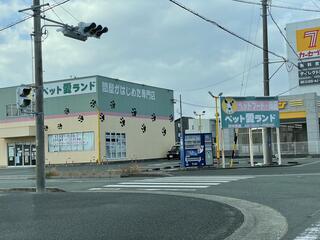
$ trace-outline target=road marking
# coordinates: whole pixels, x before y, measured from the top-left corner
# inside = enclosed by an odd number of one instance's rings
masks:
[[[297,168],[298,167],[302,167],[306,166],[320,163],[320,161],[317,161],[309,163],[293,166],[293,167]]]
[[[135,184],[137,185],[130,185],[118,184],[116,185],[107,185],[103,187],[106,188],[113,188],[117,187],[126,188],[150,188],[150,185],[141,185]],[[201,185],[183,186],[181,185],[158,185],[157,188],[206,188],[209,186]]]
[[[165,182],[167,183],[161,182],[123,182],[118,184],[122,186],[123,184],[126,185],[144,185],[164,185],[162,184],[171,185],[199,185],[199,183],[204,183],[202,182]],[[217,185],[221,184],[219,182],[215,183],[210,182],[206,182],[205,185],[209,185],[215,186],[213,185]]]
[[[175,177],[149,178],[116,183],[112,184],[105,185],[102,187],[88,189],[94,191],[102,191],[105,189],[140,189],[150,191],[168,190],[171,191],[195,191],[198,189],[202,189],[207,188],[213,186],[218,186],[218,185],[231,182],[251,178],[254,176],[179,176]]]
[[[309,228],[308,228],[302,233],[297,237],[296,236],[295,240],[316,240],[320,238],[320,222],[315,224],[314,224]]]

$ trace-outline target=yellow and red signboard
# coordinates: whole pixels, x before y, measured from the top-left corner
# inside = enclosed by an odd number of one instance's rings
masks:
[[[316,50],[320,49],[320,27],[316,27],[312,28],[308,28],[299,30],[296,31],[296,42],[297,50],[298,52],[302,52],[312,50]]]

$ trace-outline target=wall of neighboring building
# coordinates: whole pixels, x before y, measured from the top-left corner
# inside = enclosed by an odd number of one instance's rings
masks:
[[[157,88],[98,76],[93,77],[56,81],[45,84],[44,102],[46,131],[45,132],[45,164],[78,163],[95,162],[99,156],[98,142],[100,142],[101,159],[115,160],[163,158],[174,143],[173,100],[173,90]],[[2,99],[0,107],[0,166],[8,166],[8,144],[22,142],[35,142],[35,125],[33,117],[24,116],[20,114],[16,115],[15,102],[16,87],[0,89],[0,95]],[[106,133],[119,133],[117,138],[108,141],[123,141],[125,155],[115,156],[107,156],[107,148]],[[111,145],[114,152],[119,151],[119,145]],[[99,113],[104,114],[105,120],[100,122]],[[132,108],[136,108],[137,116],[132,116]],[[125,121],[125,125],[121,126],[120,121],[122,117]],[[143,134],[141,128],[144,123],[146,130]],[[150,118],[155,114],[155,122]],[[96,106],[91,106],[94,100]],[[115,105],[111,106],[112,101]],[[80,116],[83,120],[79,121]]]

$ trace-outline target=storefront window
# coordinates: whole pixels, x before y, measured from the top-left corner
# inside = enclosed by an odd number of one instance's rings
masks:
[[[126,134],[124,133],[113,133],[107,132],[106,135],[106,158],[109,159],[119,159],[126,158]]]
[[[50,135],[48,136],[48,140],[49,152],[58,152],[79,151],[90,151],[94,150],[94,133],[92,132],[79,132],[75,133],[57,134]]]

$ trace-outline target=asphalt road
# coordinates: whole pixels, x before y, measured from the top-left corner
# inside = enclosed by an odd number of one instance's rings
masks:
[[[186,240],[217,239],[224,239],[242,224],[243,216],[240,211],[227,205],[215,202],[198,199],[161,195],[122,193],[87,193],[48,193],[44,194],[26,193],[0,195],[0,216],[1,220],[0,229],[0,239],[9,240],[23,239],[28,240],[45,239],[73,240],[71,239],[84,240],[92,239],[125,240],[131,239],[136,240],[182,239]]]
[[[281,214],[286,218],[288,225],[288,231],[283,239],[289,240],[316,239],[320,239],[320,159],[301,159],[298,161],[304,165],[285,167],[261,168],[244,168],[224,170],[222,169],[196,169],[185,171],[169,172],[175,176],[171,178],[163,178],[166,185],[169,183],[177,185],[184,181],[189,182],[193,181],[193,185],[185,188],[168,189],[174,192],[192,192],[209,196],[216,195],[241,199],[264,205],[273,209]],[[57,187],[62,188],[68,191],[79,192],[84,192],[95,197],[96,192],[103,192],[111,190],[121,193],[128,190],[120,186],[126,185],[133,191],[145,191],[145,196],[149,197],[152,189],[135,188],[131,188],[130,184],[144,184],[150,180],[143,178],[116,178],[91,179],[55,179],[47,180],[47,185],[51,187]],[[11,187],[31,187],[35,185],[35,180],[17,179],[9,179],[12,175],[8,174],[9,178],[0,180],[0,188]],[[152,184],[158,184],[150,186],[163,186],[160,191],[166,191],[170,186],[164,187],[160,180],[154,179]],[[227,178],[227,181],[223,181],[218,184],[215,183],[222,178]],[[204,188],[194,188],[195,184],[205,186]],[[117,186],[112,189],[108,189],[104,186]],[[5,170],[0,170],[0,177],[5,175],[1,175]],[[90,189],[98,189],[90,193]],[[207,207],[203,205],[204,210]]]

